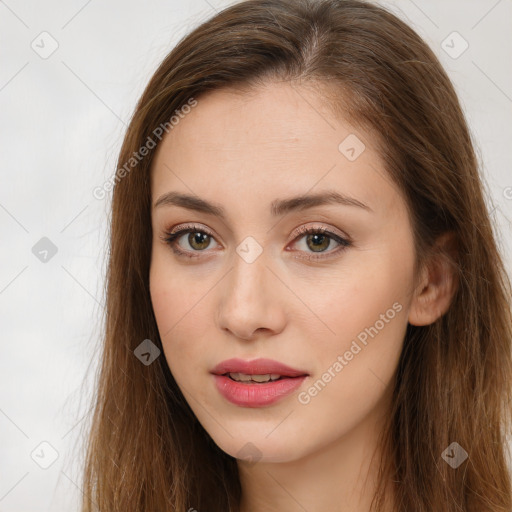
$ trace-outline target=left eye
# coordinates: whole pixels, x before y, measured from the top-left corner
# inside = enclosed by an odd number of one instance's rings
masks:
[[[325,228],[314,228],[310,227],[300,229],[300,235],[294,240],[298,241],[305,239],[306,248],[312,249],[312,254],[310,253],[303,256],[296,256],[300,259],[317,260],[324,259],[336,255],[351,245],[351,241],[342,237],[337,234],[330,231]],[[338,245],[338,247],[330,251],[325,250],[331,245],[331,241],[335,241]],[[298,251],[300,252],[304,252],[308,253],[308,251]]]
[[[324,228],[306,228],[300,230],[299,236],[294,239],[293,244],[305,238],[306,248],[311,250],[313,254],[309,256],[303,256],[300,258],[311,259],[317,259],[327,257],[322,254],[327,252],[330,255],[346,248],[351,245],[351,242]],[[171,233],[165,233],[164,241],[169,244],[175,253],[181,256],[194,257],[200,256],[198,253],[202,252],[210,246],[211,242],[214,238],[212,234],[202,228],[194,227],[184,229]],[[188,234],[186,240],[190,248],[184,248],[179,243],[180,239],[186,235]],[[326,250],[330,247],[332,240],[338,244],[338,248],[328,252]],[[307,250],[298,252],[309,252]],[[322,253],[317,255],[313,253]]]
[[[305,239],[305,246],[310,249],[314,252],[324,252],[331,244],[333,240],[339,244],[342,244],[343,242],[338,236],[333,233],[327,232],[324,230],[312,230],[307,232],[303,235],[298,238],[298,240]]]

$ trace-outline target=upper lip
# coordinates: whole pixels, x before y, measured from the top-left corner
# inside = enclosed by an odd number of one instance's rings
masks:
[[[252,375],[278,374],[282,376],[293,377],[308,375],[308,372],[293,368],[280,362],[270,359],[260,358],[247,361],[242,359],[233,358],[221,362],[214,367],[212,371],[213,374],[222,375],[228,373],[240,373]]]

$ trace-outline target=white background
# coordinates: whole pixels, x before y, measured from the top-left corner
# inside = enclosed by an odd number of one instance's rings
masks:
[[[0,374],[0,512],[59,511],[78,510],[81,459],[77,447],[87,423],[91,385],[98,360],[97,342],[100,330],[109,198],[97,201],[91,193],[113,174],[123,134],[138,98],[157,65],[182,36],[229,2],[197,0],[187,2],[169,1],[74,0],[69,2],[0,0],[0,115],[1,153],[0,221],[1,239],[0,282],[1,337]],[[512,200],[512,143],[512,30],[512,0],[447,1],[399,0],[386,4],[420,33],[436,52],[454,82],[468,117],[492,197],[489,208],[496,223],[510,273]],[[440,45],[455,30],[470,44],[467,50],[455,60]],[[42,237],[50,238],[58,252],[44,264],[31,250]],[[34,460],[51,463],[51,449],[40,442],[49,442],[59,456],[48,469],[42,469]],[[44,60],[30,45],[49,51],[53,39],[59,44],[57,50]],[[458,49],[460,42],[448,43]]]

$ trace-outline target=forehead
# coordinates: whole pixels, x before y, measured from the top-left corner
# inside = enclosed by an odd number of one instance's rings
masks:
[[[171,189],[211,198],[215,202],[222,198],[248,205],[247,200],[271,201],[277,196],[281,197],[303,194],[315,189],[336,189],[340,192],[354,196],[364,202],[384,208],[396,202],[396,191],[388,178],[376,149],[376,142],[369,135],[354,128],[347,121],[335,116],[326,103],[314,90],[285,83],[274,83],[248,93],[226,89],[218,90],[200,97],[197,106],[184,116],[164,138],[158,148],[152,167],[152,187],[153,201],[161,194]],[[354,147],[359,155],[356,159],[346,157],[347,144]]]
[[[328,107],[322,104],[318,96],[313,95],[308,89],[284,83],[273,83],[258,89],[245,92],[229,89],[223,89],[209,93],[199,99],[198,104],[171,132],[167,138],[170,147],[189,143],[193,141],[196,151],[208,151],[222,153],[226,151],[250,153],[262,152],[280,154],[289,149],[316,147],[320,144],[328,148],[333,142],[325,137],[327,131],[336,131],[340,129]]]

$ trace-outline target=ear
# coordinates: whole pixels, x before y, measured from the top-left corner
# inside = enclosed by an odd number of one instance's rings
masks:
[[[408,322],[413,325],[420,326],[432,324],[448,310],[457,287],[456,270],[452,261],[456,261],[457,251],[455,235],[450,232],[440,236],[436,242],[433,253],[423,269],[420,283],[415,291],[409,312]]]

